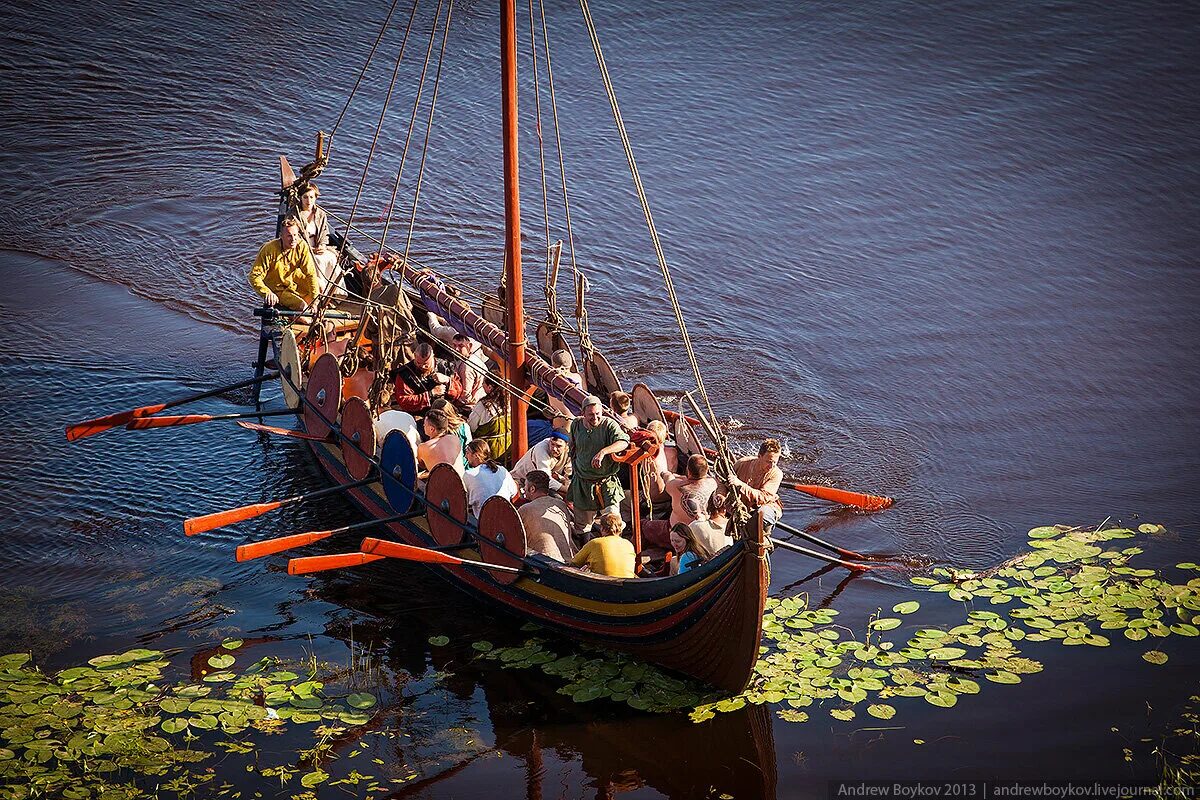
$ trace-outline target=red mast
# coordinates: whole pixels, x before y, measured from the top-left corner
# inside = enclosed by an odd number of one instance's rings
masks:
[[[509,344],[508,360],[510,367],[508,378],[516,390],[510,398],[510,429],[512,437],[511,459],[515,463],[527,450],[527,406],[525,394],[528,387],[525,371],[525,327],[523,311],[520,234],[520,217],[518,151],[518,117],[515,18],[515,0],[501,0],[501,23],[500,27],[503,137],[505,204],[506,319]]]

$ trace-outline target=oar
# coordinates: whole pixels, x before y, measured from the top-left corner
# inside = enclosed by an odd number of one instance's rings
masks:
[[[290,559],[287,572],[291,575],[299,575],[339,568],[362,565],[383,559],[386,556],[356,552],[351,553],[304,557]]]
[[[436,550],[368,537],[363,539],[359,549],[365,553],[413,561],[451,566],[471,566],[505,572],[521,574],[528,573],[527,569],[512,567],[456,557]]]
[[[299,502],[315,499],[346,490],[361,487],[379,479],[373,476],[361,480],[283,499],[264,503],[253,504],[184,520],[184,533],[189,536],[257,517],[272,510]]]
[[[880,510],[890,507],[894,502],[892,498],[872,495],[819,485],[792,483],[783,483],[783,485],[794,490],[820,499],[873,511]]]
[[[311,441],[328,441],[329,437],[324,437],[299,431],[262,424],[243,421],[237,421],[238,426],[249,430]]]
[[[853,570],[862,571],[873,570],[875,567],[861,563],[844,561],[831,556],[796,545],[789,542],[771,537],[770,541],[776,546],[791,551],[833,564],[836,564]]]
[[[424,508],[419,511],[385,517],[348,525],[330,530],[306,532],[238,546],[236,552],[236,560],[240,562],[250,560],[319,541],[334,535],[355,531],[377,525],[395,522],[424,514]]]
[[[837,553],[847,557],[860,559],[867,557],[855,551],[842,548],[832,544],[802,530],[783,523],[781,521],[774,524],[780,529]]]
[[[66,427],[66,439],[70,441],[86,438],[103,432],[111,428],[125,425],[133,419],[157,413],[170,408],[221,394],[278,377],[278,373],[273,372],[262,376],[158,404],[148,405],[88,420],[71,425]]]
[[[125,425],[128,430],[138,430],[154,428],[183,426],[212,421],[235,420],[272,416],[293,415],[299,413],[297,409],[281,409],[275,410],[236,413],[216,415],[199,414],[172,416],[156,416],[138,417],[131,420]]]

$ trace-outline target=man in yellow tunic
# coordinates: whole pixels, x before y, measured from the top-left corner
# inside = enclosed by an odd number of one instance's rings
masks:
[[[249,276],[249,283],[265,300],[267,306],[279,305],[293,311],[302,311],[315,299],[318,289],[315,263],[309,246],[300,235],[300,228],[297,219],[289,218],[284,221],[279,238],[269,241],[260,248]]]

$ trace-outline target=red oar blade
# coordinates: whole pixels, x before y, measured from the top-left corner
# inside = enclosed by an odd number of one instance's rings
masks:
[[[245,429],[277,435],[311,441],[325,441],[327,437],[322,437],[307,433],[263,424],[244,421],[238,421],[237,424]]]
[[[236,561],[241,562],[258,558],[290,549],[307,545],[324,539],[332,535],[332,530],[296,534],[238,546],[236,550]]]
[[[316,556],[290,559],[288,567],[289,575],[299,575],[328,570],[362,565],[383,559],[384,555],[378,555],[359,552],[353,553]]]
[[[155,413],[164,409],[165,404],[145,406],[81,422],[66,427],[66,437],[68,441],[74,441],[96,435],[112,428],[126,425],[137,417]]]
[[[797,484],[785,484],[796,491],[828,501],[861,508],[872,511],[880,510],[890,507],[895,501],[891,498],[871,495],[819,485]]]
[[[253,518],[278,508],[285,504],[279,500],[265,503],[254,504],[238,508],[187,519],[184,523],[184,530],[186,535],[190,536]]]
[[[444,553],[420,547],[368,537],[363,539],[360,548],[363,552],[395,558],[426,563],[449,565],[461,565],[467,562],[460,558]]]

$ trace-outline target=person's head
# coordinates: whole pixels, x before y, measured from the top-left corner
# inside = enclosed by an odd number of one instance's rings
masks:
[[[781,452],[781,446],[777,439],[765,439],[760,446],[758,454],[759,459],[770,464],[771,466],[775,466],[779,460]]]
[[[461,334],[455,334],[452,340],[452,348],[462,356],[468,357],[472,354],[474,347],[471,339],[465,335]]]
[[[451,421],[449,416],[445,410],[432,408],[427,411],[424,420],[424,431],[428,437],[433,438],[441,436],[447,433],[451,430]]]
[[[550,493],[550,475],[542,470],[534,470],[525,475],[525,484],[524,493],[527,499],[536,499]]]
[[[706,457],[700,454],[692,454],[688,459],[686,465],[686,473],[687,477],[693,480],[700,480],[707,476],[709,470],[709,466]]]
[[[559,349],[552,352],[550,361],[551,365],[558,369],[569,370],[573,368],[573,360],[570,351],[565,349]]]
[[[621,517],[615,513],[607,513],[600,516],[599,521],[599,529],[600,535],[620,535],[625,527]]]
[[[707,511],[710,518],[719,518],[727,516],[728,512],[728,496],[723,492],[715,491],[710,495],[707,507]]]
[[[708,561],[713,555],[702,540],[697,536],[695,531],[688,525],[682,523],[678,523],[672,528],[672,533],[679,535],[685,542],[685,552],[691,552],[697,556],[701,563]]]
[[[646,427],[655,437],[659,445],[665,444],[668,436],[668,432],[665,423],[660,420],[652,420],[647,423]]]
[[[502,382],[499,377],[491,373],[483,376],[482,383],[486,404],[492,407],[497,412],[504,406],[506,398]]]
[[[318,187],[315,183],[309,182],[304,192],[300,195],[301,208],[306,211],[311,210],[317,204],[317,200],[320,192]]]
[[[630,413],[632,405],[632,400],[631,395],[622,391],[617,391],[610,394],[609,401],[610,406],[616,413],[624,415]]]
[[[457,410],[450,400],[443,396],[433,399],[430,405],[431,410],[436,409],[444,412],[449,418],[451,429],[457,428],[462,422]]]
[[[547,439],[547,447],[549,455],[556,459],[561,459],[566,453],[568,449],[568,435],[555,429]]]
[[[584,401],[581,411],[584,422],[588,429],[596,427],[600,422],[603,416],[603,404],[600,398],[594,395],[589,395]]]
[[[467,460],[471,467],[477,467],[486,463],[491,472],[497,472],[498,466],[491,460],[492,456],[491,447],[487,441],[482,439],[475,439],[467,444],[466,453]]]
[[[432,346],[423,342],[416,345],[413,350],[413,361],[421,375],[428,375],[434,373],[436,366],[434,352]]]
[[[280,235],[280,241],[284,250],[288,250],[292,248],[300,238],[301,226],[300,221],[294,217],[286,217],[282,223]]]

